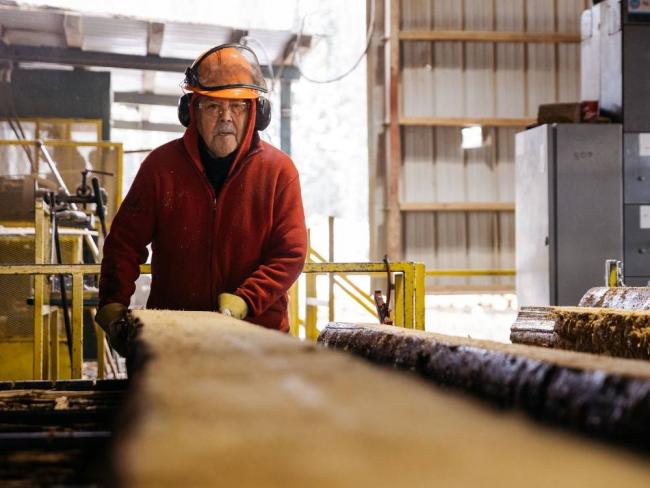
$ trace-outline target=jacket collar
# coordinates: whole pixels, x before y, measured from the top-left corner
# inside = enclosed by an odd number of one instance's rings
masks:
[[[248,123],[244,137],[239,147],[235,158],[232,164],[229,172],[229,176],[235,172],[248,154],[260,147],[260,141],[259,136],[255,130],[256,100],[252,99],[250,106],[250,111]],[[189,154],[194,165],[202,172],[204,172],[204,167],[201,161],[198,145],[200,136],[197,128],[195,111],[196,103],[190,102],[190,124],[185,131],[183,138],[183,143],[186,150]]]

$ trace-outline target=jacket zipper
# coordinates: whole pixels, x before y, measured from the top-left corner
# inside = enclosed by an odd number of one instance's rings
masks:
[[[208,248],[210,252],[209,261],[209,274],[208,278],[209,282],[209,297],[212,312],[217,310],[216,301],[216,295],[215,290],[216,286],[213,273],[214,252],[213,248],[215,227],[216,214],[217,198],[211,185],[205,173],[200,170],[193,164],[192,164],[204,184],[212,203],[210,223],[209,242],[209,246]]]
[[[215,194],[210,182],[205,173],[200,170],[193,164],[203,180],[209,194],[212,198],[211,221],[209,249],[210,249],[209,268],[209,282],[211,310],[218,311],[217,303],[216,284],[214,278],[215,272],[221,275],[220,270],[213,270],[214,262],[214,256],[216,256],[218,240],[215,240],[215,232],[218,227],[216,223],[217,218],[217,205],[222,199],[225,192],[235,173],[230,173],[224,182],[218,196]],[[254,154],[260,151],[260,147],[248,153],[237,165],[239,167]]]
[[[210,248],[209,269],[209,275],[210,295],[211,307],[212,311],[217,311],[216,297],[215,288],[213,268],[214,264],[214,250],[213,248],[214,244],[215,222],[216,216],[217,200],[216,195],[212,201],[211,219],[210,238],[210,243],[209,250]]]

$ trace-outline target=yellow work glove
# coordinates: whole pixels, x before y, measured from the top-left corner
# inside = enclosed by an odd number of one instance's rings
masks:
[[[225,315],[240,319],[244,319],[248,314],[248,307],[245,301],[240,297],[236,295],[227,293],[223,293],[218,296],[219,312]]]
[[[135,320],[129,315],[127,307],[119,303],[109,303],[100,309],[96,315],[95,320],[102,328],[106,333],[110,346],[123,357],[127,357],[130,351],[130,345],[137,331],[137,325]]]
[[[127,307],[120,303],[109,303],[102,307],[95,316],[95,320],[100,327],[108,334],[110,333],[110,324],[124,317],[127,311]]]

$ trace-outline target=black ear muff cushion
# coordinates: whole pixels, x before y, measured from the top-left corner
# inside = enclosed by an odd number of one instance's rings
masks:
[[[177,110],[178,117],[179,121],[184,127],[188,127],[190,123],[190,105],[192,93],[186,93],[179,98]]]
[[[255,130],[259,131],[263,131],[267,128],[271,121],[271,103],[269,99],[260,96],[257,100],[256,107],[256,113]]]

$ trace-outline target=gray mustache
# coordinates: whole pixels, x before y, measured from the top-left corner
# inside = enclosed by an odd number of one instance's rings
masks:
[[[235,128],[233,124],[223,122],[218,124],[216,128],[216,132],[219,134],[229,133],[230,134],[235,134]]]

